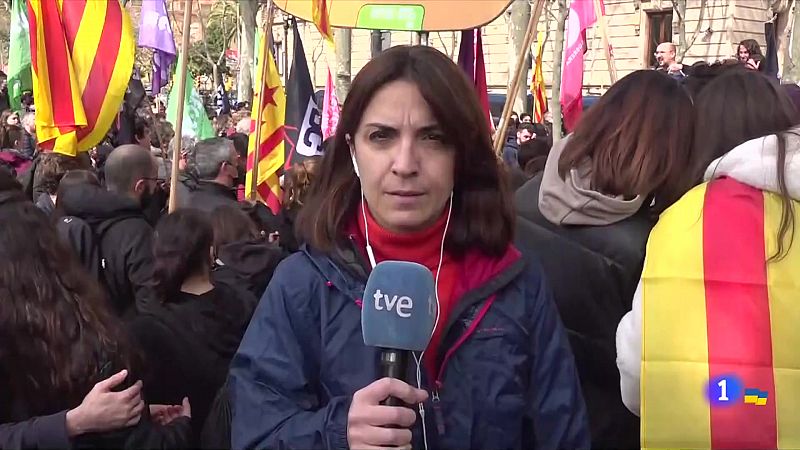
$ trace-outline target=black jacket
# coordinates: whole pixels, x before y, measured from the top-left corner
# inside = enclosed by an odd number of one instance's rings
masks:
[[[212,279],[231,284],[241,285],[251,292],[257,298],[261,298],[277,266],[288,254],[275,245],[267,243],[263,238],[257,240],[236,242],[222,246],[218,251],[217,260],[218,265],[212,273]]]
[[[178,192],[178,203],[180,207],[191,207],[209,213],[213,212],[217,207],[230,205],[235,206],[239,205],[236,195],[236,190],[212,181],[207,181],[197,180],[188,176],[179,183]]]
[[[157,308],[153,270],[154,260],[152,250],[153,228],[146,219],[139,204],[134,200],[95,186],[83,185],[68,189],[58,201],[65,215],[77,217],[90,226],[98,243],[104,268],[100,281],[106,285],[113,308],[120,316],[135,311],[144,312],[151,308]],[[82,241],[69,243],[83,256],[82,242],[93,237],[87,236],[84,230],[74,233],[69,230],[70,226],[80,226],[75,221],[73,224],[59,225],[60,236],[82,236]]]
[[[163,304],[163,308],[159,312],[139,315],[131,323],[131,330],[144,352],[148,369],[144,382],[145,399],[148,403],[165,404],[180,404],[183,397],[189,397],[192,409],[192,426],[197,440],[215,396],[224,383],[228,373],[228,366],[237,349],[257,303],[257,298],[242,287],[215,282],[215,289],[203,295],[180,293]]]
[[[43,192],[38,198],[35,203],[37,207],[47,215],[52,215],[55,208],[55,204],[53,203],[52,199],[49,194]]]
[[[648,235],[654,223],[644,208],[634,216],[608,226],[559,226],[551,223],[539,212],[538,201],[541,178],[539,174],[516,192],[517,228],[516,245],[524,253],[538,254],[549,280],[560,315],[568,332],[589,414],[593,448],[639,448],[639,420],[625,408],[621,399],[619,374],[617,370],[615,340],[616,328],[623,315],[631,309],[633,297],[642,269]]]

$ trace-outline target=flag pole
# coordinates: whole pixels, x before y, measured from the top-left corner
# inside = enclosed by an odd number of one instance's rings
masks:
[[[526,72],[523,67],[526,55],[529,53],[542,11],[546,0],[536,0],[536,4],[529,21],[524,38],[523,44],[517,59],[515,72],[510,87],[506,95],[506,99],[501,117],[499,126],[494,137],[493,147],[496,154],[501,156],[505,138],[506,131],[513,107],[513,102],[511,98],[517,91],[522,79]]]
[[[180,100],[177,105],[177,117],[174,125],[175,131],[175,146],[173,151],[170,184],[169,213],[174,212],[177,207],[177,188],[179,169],[179,161],[181,156],[182,142],[182,126],[184,110],[187,76],[187,68],[191,23],[191,17],[193,2],[192,0],[184,0],[184,16],[182,32],[182,40],[180,52],[182,56],[178,70],[179,77],[177,81],[178,97]]]
[[[262,65],[259,99],[255,123],[255,145],[252,152],[253,156],[253,168],[250,170],[251,174],[248,199],[252,201],[256,201],[258,197],[257,191],[258,183],[258,175],[260,158],[261,136],[263,118],[264,102],[264,87],[266,82],[268,71],[269,46],[272,40],[272,26],[274,19],[273,8],[274,0],[268,0],[266,8],[266,21],[264,33],[264,45],[260,56],[260,60]]]
[[[606,19],[601,7],[600,0],[594,0],[594,5],[595,13],[598,21],[602,39],[602,44],[605,50],[605,57],[608,67],[611,84],[612,85],[618,80],[615,63],[610,47]]]

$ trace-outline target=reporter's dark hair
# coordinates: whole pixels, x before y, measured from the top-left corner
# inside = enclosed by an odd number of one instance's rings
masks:
[[[744,142],[761,137],[776,134],[778,138],[778,150],[776,170],[778,184],[782,200],[782,211],[779,229],[777,251],[771,256],[772,260],[783,258],[791,247],[795,228],[794,204],[788,192],[786,167],[787,161],[786,137],[790,129],[800,124],[800,115],[790,97],[775,79],[753,70],[743,70],[725,74],[711,82],[700,94],[695,102],[694,164],[692,172],[697,182],[702,181],[704,173],[710,164]]]
[[[154,267],[154,273],[157,290],[164,302],[170,301],[179,291],[186,278],[192,275],[211,270],[210,251],[214,241],[214,235],[211,224],[206,215],[198,210],[188,208],[178,210],[162,218],[157,225],[154,237],[153,250],[155,262]]]
[[[25,394],[27,413],[33,416],[51,412],[53,407],[72,407],[79,404],[95,383],[108,376],[107,370],[127,368],[135,373],[138,359],[125,334],[122,325],[112,312],[104,290],[76,259],[72,251],[62,242],[50,220],[34,205],[27,201],[0,203],[0,286],[0,297],[4,303],[0,315],[0,362],[8,389]]]
[[[226,205],[215,208],[211,215],[211,220],[213,232],[213,245],[217,249],[227,244],[255,239],[261,236],[256,224],[247,213],[238,206]]]
[[[492,256],[503,254],[512,240],[514,217],[509,188],[502,178],[498,160],[493,152],[490,131],[473,86],[459,67],[437,49],[421,46],[396,46],[382,53],[362,68],[354,80],[343,108],[332,148],[325,150],[317,180],[312,185],[309,196],[299,215],[296,228],[300,237],[311,246],[322,251],[331,251],[344,241],[345,228],[354,217],[361,198],[359,183],[352,166],[346,135],[355,135],[363,114],[376,92],[392,81],[405,80],[414,83],[427,103],[447,139],[455,149],[455,165],[452,219],[445,241],[446,250],[456,256],[474,248]]]
[[[691,159],[691,143],[693,128],[691,100],[679,84],[665,73],[651,70],[640,70],[627,75],[616,83],[584,114],[563,150],[558,167],[559,174],[563,179],[571,169],[587,164],[590,171],[592,189],[611,195],[655,197],[654,213],[661,211],[676,201],[693,186],[692,180],[685,170]]]

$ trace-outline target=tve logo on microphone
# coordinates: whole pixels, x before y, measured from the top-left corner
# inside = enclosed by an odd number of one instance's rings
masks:
[[[370,346],[413,351],[423,351],[427,346],[435,324],[437,309],[434,291],[434,282],[431,272],[426,267],[416,263],[400,261],[385,261],[376,265],[370,275],[365,289],[362,310],[362,332],[365,344]]]
[[[411,317],[411,311],[413,307],[413,300],[407,296],[402,296],[398,298],[398,295],[391,296],[391,300],[389,295],[383,293],[378,288],[373,296],[375,303],[375,309],[379,311],[384,310],[384,305],[386,310],[391,311],[395,308],[397,315],[403,318],[407,318]]]

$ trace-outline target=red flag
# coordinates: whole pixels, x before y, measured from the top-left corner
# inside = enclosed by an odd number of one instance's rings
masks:
[[[582,113],[582,94],[584,63],[584,55],[586,51],[586,29],[596,22],[597,18],[592,0],[572,0],[566,30],[566,38],[562,70],[560,101],[566,129],[570,131],[575,127]],[[600,0],[601,13],[604,9],[602,0]]]

